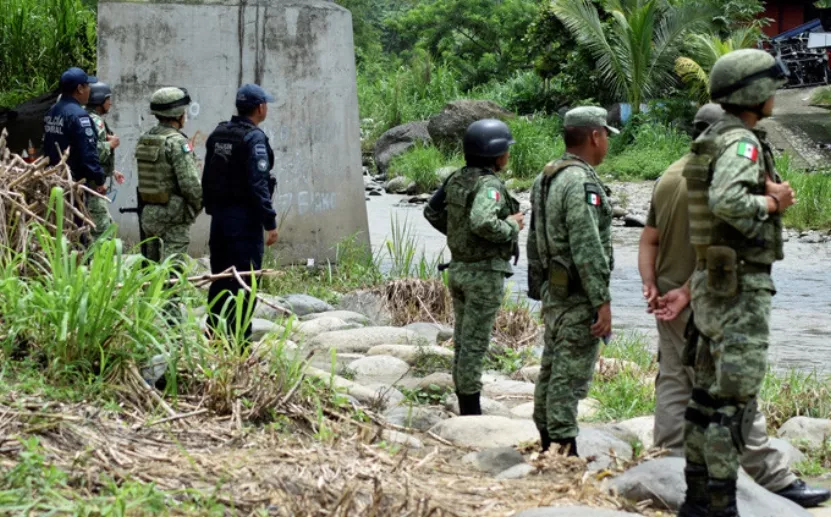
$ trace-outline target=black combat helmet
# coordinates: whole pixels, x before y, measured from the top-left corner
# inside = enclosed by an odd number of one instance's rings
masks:
[[[107,98],[112,96],[111,88],[105,83],[101,82],[96,82],[91,84],[90,85],[90,92],[89,99],[87,103],[88,106],[98,106],[103,105]]]
[[[515,143],[510,130],[506,124],[499,120],[495,119],[483,119],[472,123],[466,130],[463,140],[463,147],[465,156],[493,157],[497,157],[506,153],[511,145]]]

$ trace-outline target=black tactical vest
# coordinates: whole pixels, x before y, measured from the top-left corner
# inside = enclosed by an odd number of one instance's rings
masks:
[[[245,125],[227,121],[219,124],[211,136],[212,154],[210,162],[206,164],[202,180],[204,203],[207,211],[211,211],[215,208],[226,206],[243,205],[249,202],[249,183],[247,178],[246,169],[248,165],[249,151],[245,142],[246,135],[257,128],[252,125]]]

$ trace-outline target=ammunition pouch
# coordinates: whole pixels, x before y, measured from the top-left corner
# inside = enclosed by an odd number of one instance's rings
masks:
[[[539,302],[542,298],[541,290],[543,283],[548,279],[548,269],[543,267],[541,261],[529,261],[528,268],[528,297]]]
[[[165,205],[169,203],[170,199],[170,194],[167,192],[145,193],[139,192],[139,197],[144,204],[151,205]]]
[[[694,314],[691,315],[684,331],[685,343],[682,358],[682,365],[689,367],[694,367],[695,365],[699,340],[701,335],[694,322]]]
[[[725,297],[732,297],[736,295],[738,291],[738,276],[737,267],[738,263],[736,250],[727,246],[709,246],[706,252],[707,284],[708,292],[714,296]]]
[[[569,283],[569,270],[557,261],[553,260],[548,270],[549,293],[555,298],[565,299],[570,295]]]
[[[698,404],[714,411],[708,422],[705,414],[694,408],[689,408],[685,414],[687,420],[701,427],[707,427],[710,423],[714,423],[729,430],[733,442],[740,454],[744,452],[758,409],[758,400],[755,396],[744,402],[740,402],[734,399],[725,399],[712,397],[708,392],[702,389],[693,389],[692,400]],[[720,411],[723,407],[734,406],[736,410],[733,416],[728,416]]]

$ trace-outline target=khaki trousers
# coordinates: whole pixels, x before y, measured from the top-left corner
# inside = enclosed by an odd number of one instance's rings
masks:
[[[657,321],[659,337],[659,373],[656,383],[656,407],[654,431],[655,446],[671,450],[675,455],[684,456],[684,414],[693,389],[694,369],[683,365],[682,358],[685,345],[684,332],[691,313],[688,309],[672,322]],[[785,454],[773,447],[767,434],[765,418],[760,411],[756,416],[753,428],[748,439],[747,447],[741,458],[741,466],[757,483],[770,491],[778,492],[798,479],[790,470]]]

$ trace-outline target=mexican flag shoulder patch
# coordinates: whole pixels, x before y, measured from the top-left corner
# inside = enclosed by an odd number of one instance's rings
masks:
[[[758,159],[758,154],[759,154],[757,146],[751,142],[745,141],[741,141],[738,146],[737,151],[737,155],[748,159],[755,163]]]
[[[187,143],[182,144],[182,151],[185,153],[189,153],[193,151],[193,149],[190,143],[189,142],[185,142]]]
[[[596,207],[601,205],[601,200],[600,196],[596,193],[590,192],[587,193],[587,198],[586,200],[589,205],[594,206]]]
[[[501,198],[500,192],[496,189],[492,188],[489,188],[487,192],[487,198],[498,202]]]

